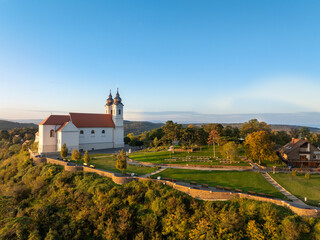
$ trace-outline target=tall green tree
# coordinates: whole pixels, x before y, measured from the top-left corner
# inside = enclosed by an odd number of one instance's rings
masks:
[[[123,174],[123,172],[127,167],[127,158],[126,154],[123,149],[122,149],[120,153],[117,155],[116,160],[117,158],[116,163],[116,168],[121,171],[122,171]]]
[[[64,143],[61,149],[60,154],[62,158],[63,158],[67,157],[68,153],[68,148],[66,147],[66,143]]]
[[[172,122],[174,121],[167,121],[165,125],[163,126],[162,127],[164,133],[163,140],[172,142],[173,148],[173,154],[174,152],[174,141],[179,139],[181,135],[181,130],[182,126],[180,124],[174,123]]]
[[[72,154],[71,158],[76,161],[77,161],[78,163],[81,158],[81,153],[76,149],[75,148],[72,152]]]

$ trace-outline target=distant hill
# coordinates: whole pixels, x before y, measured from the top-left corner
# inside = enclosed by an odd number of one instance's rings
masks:
[[[133,133],[136,135],[138,135],[146,131],[148,131],[159,128],[165,124],[161,123],[154,123],[146,121],[130,121],[124,120],[124,132],[125,136],[129,133]]]
[[[15,122],[4,120],[0,120],[0,130],[10,130],[14,128],[32,127],[39,127],[36,124],[32,123],[21,123]]]

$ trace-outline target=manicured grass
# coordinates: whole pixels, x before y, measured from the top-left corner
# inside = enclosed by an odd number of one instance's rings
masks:
[[[309,180],[305,179],[305,174],[301,175],[292,177],[291,173],[278,173],[274,174],[270,173],[270,176],[274,178],[277,182],[291,193],[302,200],[304,200],[304,197],[307,197],[308,200],[307,203],[312,205],[319,206],[320,200],[320,175],[311,175],[310,179]]]
[[[96,169],[97,168],[102,169],[116,173],[121,173],[121,171],[116,168],[116,159],[115,161],[112,154],[104,154],[101,156],[102,155],[96,156],[96,154],[92,160],[91,160],[90,164],[94,165]],[[127,169],[123,171],[125,172],[123,173],[134,173],[138,175],[142,175],[150,173],[155,171],[159,168],[155,167],[135,166],[127,164]],[[83,163],[83,161],[80,162]]]
[[[233,189],[240,189],[244,192],[253,191],[257,193],[262,192],[260,193],[270,194],[277,198],[286,199],[286,197],[282,194],[267,181],[260,173],[252,172],[226,171],[205,171],[197,170],[175,169],[167,169],[160,173],[153,176],[153,177],[162,176],[160,177],[171,178],[175,179],[178,181],[187,182],[194,181],[200,184],[207,184],[213,187],[217,186],[230,187]]]
[[[209,147],[205,147],[204,146],[202,151],[198,151],[187,153],[189,152],[180,152],[176,151],[175,153],[171,153],[171,152],[166,150],[157,152],[148,152],[142,151],[130,154],[129,157],[130,158],[137,161],[156,163],[177,164],[188,164],[209,165],[221,165],[220,161],[219,160],[215,160],[212,162],[186,162],[179,159],[180,160],[174,161],[165,161],[165,159],[176,158],[180,158],[188,156],[208,156],[212,157],[213,156],[213,152],[212,147],[207,148]],[[236,166],[251,166],[245,162],[242,162],[239,158],[240,163],[233,163],[229,165]],[[216,157],[221,158],[223,158],[222,157],[219,151],[219,146],[216,146]]]

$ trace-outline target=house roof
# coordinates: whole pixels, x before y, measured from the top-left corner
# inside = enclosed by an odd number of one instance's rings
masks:
[[[41,125],[61,125],[70,120],[70,116],[68,115],[50,115],[49,117],[44,120],[40,123],[38,124]]]
[[[115,127],[114,123],[112,119],[112,115],[110,114],[100,114],[82,113],[70,113],[70,119],[73,124],[77,127],[80,128],[99,127]]]
[[[66,122],[59,127],[56,131],[56,132],[60,132],[69,122],[70,121]]]
[[[307,142],[307,140],[299,139],[297,139],[293,138],[290,142],[283,146],[281,149],[283,152],[283,153],[287,154],[294,150],[295,149],[299,147],[305,143]]]

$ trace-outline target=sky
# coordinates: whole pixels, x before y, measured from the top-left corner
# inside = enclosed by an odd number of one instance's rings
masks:
[[[118,87],[124,106],[125,119],[159,121],[172,120],[180,122],[239,122],[239,115],[244,121],[256,116],[271,123],[287,123],[320,124],[320,30],[320,1],[292,1],[281,0],[241,1],[237,0],[217,1],[162,0],[154,1],[101,1],[70,1],[50,0],[44,1],[0,0],[0,119],[42,119],[51,114],[64,114],[70,112],[88,112],[103,113],[105,102],[111,88],[114,96]]]

